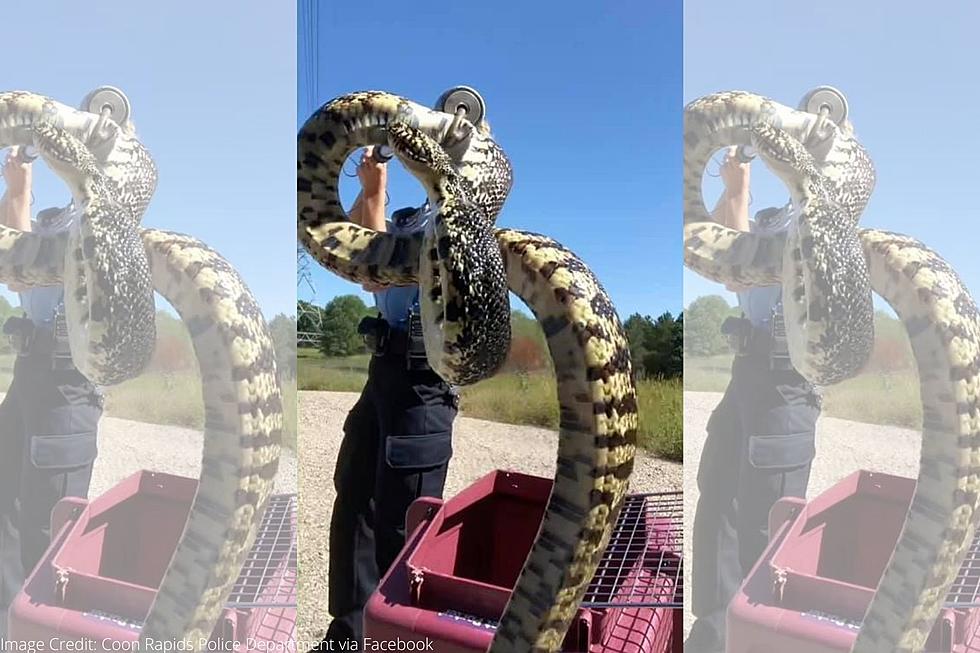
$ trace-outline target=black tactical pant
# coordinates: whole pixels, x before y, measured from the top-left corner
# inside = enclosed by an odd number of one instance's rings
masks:
[[[326,639],[337,642],[363,639],[363,608],[371,594],[404,545],[406,536],[404,522],[407,509],[414,500],[422,496],[441,497],[452,452],[452,427],[458,404],[454,390],[430,369],[408,371],[405,355],[391,354],[372,358],[367,382],[361,396],[346,420],[334,478],[337,493],[331,521],[329,573],[329,610],[333,618]]]
[[[50,513],[56,503],[65,496],[86,497],[97,452],[97,427],[102,411],[102,394],[76,370],[53,370],[51,356],[18,356],[12,381],[0,408],[0,627],[0,635],[5,633],[7,607],[50,544]]]
[[[763,552],[768,542],[768,515],[773,504],[784,496],[805,496],[814,454],[815,425],[820,411],[818,398],[810,385],[795,371],[771,371],[767,356],[736,357],[730,383],[723,398],[709,419],[706,439],[699,464],[697,481],[700,494],[695,516],[693,535],[693,613],[696,619],[684,649],[693,653],[724,652],[726,610],[741,583]]]

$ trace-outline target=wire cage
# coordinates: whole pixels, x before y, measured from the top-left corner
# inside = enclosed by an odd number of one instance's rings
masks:
[[[626,498],[604,555],[583,600],[583,608],[624,608],[628,607],[681,608],[683,604],[682,536],[683,522],[683,501],[681,492],[630,495]]]
[[[980,607],[980,530],[978,530],[973,541],[970,546],[947,596],[945,601],[946,607],[959,608],[973,608]]]
[[[247,557],[227,602],[228,607],[239,608],[274,607],[295,607],[297,582],[296,511],[296,496],[283,494],[271,496],[254,543]]]

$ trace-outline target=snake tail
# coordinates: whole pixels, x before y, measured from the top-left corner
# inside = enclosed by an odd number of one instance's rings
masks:
[[[149,647],[151,641],[182,641],[196,651],[210,636],[254,539],[276,476],[282,435],[282,400],[277,377],[273,342],[259,308],[242,279],[224,258],[193,237],[155,230],[141,232],[150,260],[155,288],[173,305],[189,329],[200,370],[205,408],[204,445],[200,482],[183,533],[141,631],[141,645]]]
[[[851,653],[921,653],[974,534],[980,484],[977,461],[980,450],[980,324],[975,302],[952,268],[940,256],[912,238],[878,230],[862,230],[861,239],[870,262],[873,287],[895,309],[909,334],[919,372],[923,419],[923,434],[920,472],[908,515],[891,558],[884,571]]]
[[[603,554],[628,487],[634,459],[638,421],[636,395],[628,343],[614,309],[600,283],[586,265],[570,251],[545,236],[512,230],[496,231],[506,265],[510,287],[535,313],[545,332],[555,368],[561,412],[555,483],[538,533],[490,647],[491,653],[559,652],[565,635]]]

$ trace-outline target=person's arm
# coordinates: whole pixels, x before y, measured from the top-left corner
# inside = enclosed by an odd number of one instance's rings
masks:
[[[749,231],[750,169],[750,163],[741,163],[735,156],[736,148],[732,147],[728,152],[721,168],[721,175],[725,188],[712,213],[712,217],[716,222],[732,229],[745,232]],[[748,289],[737,284],[726,284],[725,288],[732,292],[739,292]]]
[[[0,216],[5,226],[22,231],[32,231],[31,212],[32,164],[23,162],[16,157],[20,148],[11,148],[3,167],[3,176],[6,183],[6,190],[0,202]],[[22,292],[29,287],[11,282],[7,287],[13,292]]]
[[[735,147],[729,149],[721,169],[721,175],[725,188],[712,213],[713,219],[720,224],[739,231],[749,231],[750,169],[750,163],[741,163],[735,156]]]
[[[23,162],[16,157],[19,148],[11,148],[3,167],[3,176],[6,183],[6,190],[1,201],[3,207],[2,216],[4,225],[22,231],[31,231],[31,216],[30,212],[32,179],[32,164]]]
[[[373,147],[367,147],[363,153],[357,172],[362,188],[349,213],[350,220],[366,228],[381,232],[387,232],[385,210],[387,179],[387,163],[379,163],[372,157]],[[365,291],[373,293],[385,289],[382,285],[367,283],[361,285]]]
[[[359,225],[380,232],[386,232],[385,208],[387,179],[387,164],[375,161],[371,156],[373,148],[368,146],[363,153],[357,172],[362,188],[349,213],[350,220]]]

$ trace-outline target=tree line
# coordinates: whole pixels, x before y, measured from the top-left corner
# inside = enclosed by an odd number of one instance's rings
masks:
[[[683,340],[683,348],[688,356],[705,357],[733,353],[726,337],[721,332],[721,325],[727,317],[742,315],[738,307],[729,305],[725,298],[719,295],[700,296],[690,303],[685,310],[686,321]],[[875,314],[875,340],[873,352],[865,371],[892,373],[914,369],[914,358],[905,328],[901,322],[887,312],[879,310]]]
[[[375,310],[369,307],[357,295],[342,295],[330,300],[323,308],[306,301],[299,301],[297,307],[297,333],[313,334],[312,341],[316,344],[300,345],[315,347],[326,357],[341,357],[366,353],[363,340],[357,332],[357,325],[363,317],[377,314]],[[635,371],[639,378],[674,378],[683,375],[683,314],[675,317],[668,311],[655,319],[637,314],[631,315],[624,323]],[[516,309],[511,316],[512,331],[511,348],[503,370],[524,373],[548,369],[551,365],[546,339],[537,320]]]
[[[175,314],[159,309],[156,314],[156,326],[157,334],[155,351],[147,371],[165,373],[184,372],[197,372],[198,364],[186,326]],[[296,318],[283,314],[277,314],[268,323],[276,354],[277,366],[282,379],[291,379],[296,377]],[[24,316],[23,310],[10,304],[5,297],[0,296],[0,325],[12,316]],[[0,336],[0,355],[11,355],[15,353],[8,338]]]

